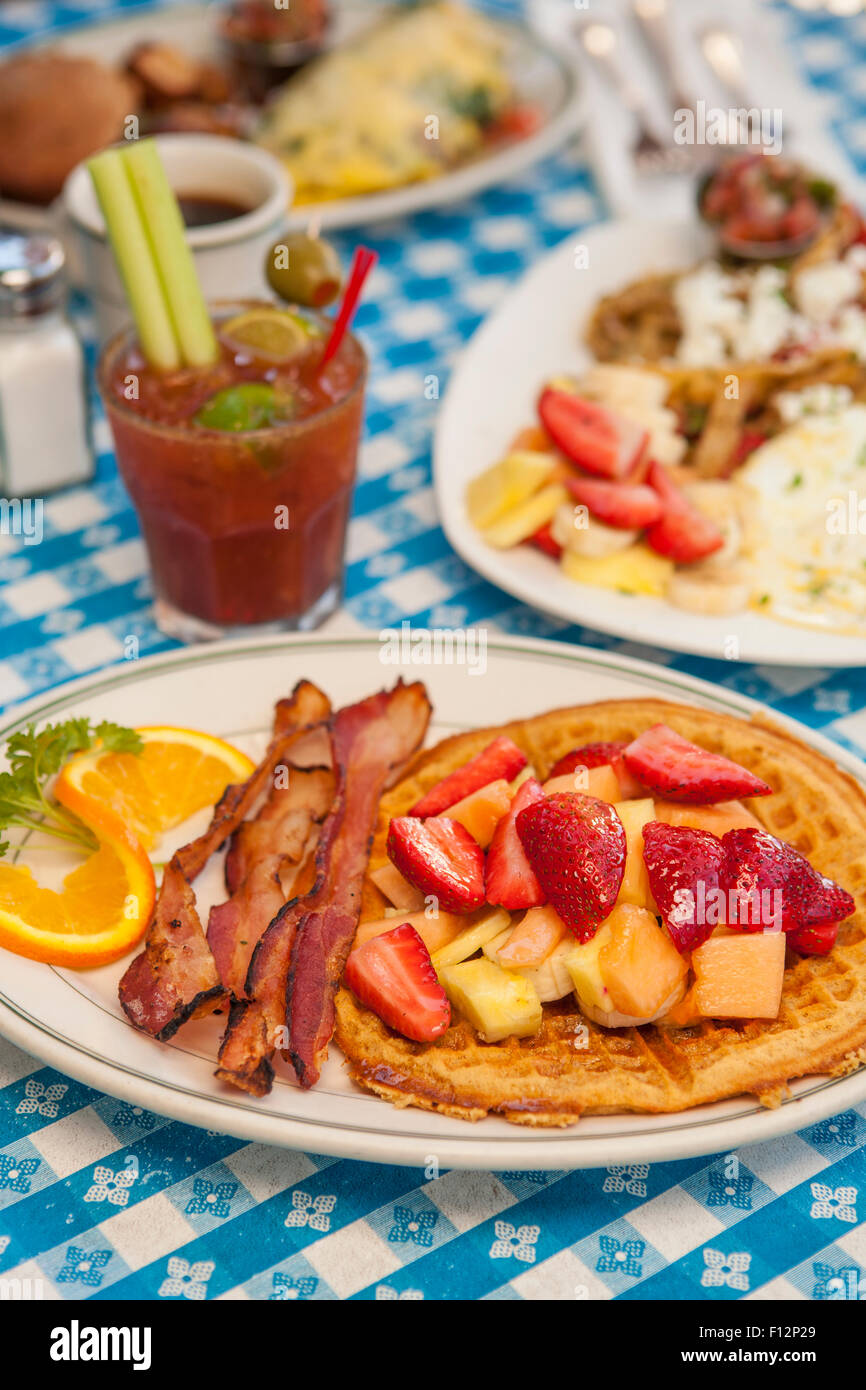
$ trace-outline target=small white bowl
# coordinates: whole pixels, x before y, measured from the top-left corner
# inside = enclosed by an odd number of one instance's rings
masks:
[[[155,137],[171,186],[182,195],[227,199],[251,207],[249,212],[217,224],[188,229],[187,235],[206,300],[230,297],[234,300],[271,297],[265,275],[265,255],[284,227],[293,194],[292,183],[283,165],[268,152],[239,140],[207,134],[166,133]],[[86,165],[82,162],[68,175],[61,197],[63,215],[71,234],[79,281],[92,298],[100,340],[105,341],[129,321],[129,311],[105,231],[105,226]]]

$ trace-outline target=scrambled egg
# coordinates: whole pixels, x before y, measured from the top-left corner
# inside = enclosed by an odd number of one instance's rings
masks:
[[[805,417],[758,448],[736,476],[745,490],[746,549],[755,561],[761,589],[755,599],[762,609],[778,618],[853,635],[866,634],[866,405],[854,404],[830,414]]]
[[[483,146],[486,126],[514,99],[501,31],[487,18],[451,3],[435,3],[395,12],[351,44],[321,57],[289,82],[267,110],[256,141],[284,160],[296,183],[296,204],[361,194],[428,179],[471,157]]]

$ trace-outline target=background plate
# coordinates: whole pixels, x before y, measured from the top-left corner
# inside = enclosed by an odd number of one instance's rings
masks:
[[[748,1097],[663,1116],[620,1115],[588,1117],[570,1130],[531,1130],[490,1118],[476,1125],[411,1109],[399,1110],[351,1085],[334,1046],[318,1088],[304,1093],[282,1074],[269,1097],[259,1101],[223,1086],[212,1077],[221,1024],[215,1017],[187,1025],[170,1044],[157,1043],[132,1029],[118,1006],[116,990],[125,962],[84,973],[55,969],[3,952],[0,991],[0,1033],[54,1067],[95,1088],[180,1121],[272,1144],[369,1161],[484,1169],[561,1169],[664,1160],[731,1149],[813,1124],[866,1098],[866,1070],[845,1079],[811,1078],[794,1084],[792,1099],[770,1112]],[[435,707],[430,742],[447,733],[582,702],[650,694],[747,716],[759,707],[754,702],[644,663],[561,644],[498,639],[488,642],[485,673],[473,674],[465,665],[383,666],[380,641],[371,637],[336,639],[319,637],[213,645],[136,662],[69,685],[14,712],[0,727],[2,740],[25,719],[63,719],[79,713],[134,724],[167,723],[205,728],[258,755],[264,745],[274,702],[304,675],[320,683],[336,703],[360,697],[403,676],[426,681]],[[853,756],[791,721],[778,720],[862,780],[865,768]],[[196,882],[200,910],[221,898],[221,855]]]
[[[306,227],[314,216],[321,228],[349,227],[403,215],[468,197],[493,184],[501,183],[551,153],[580,127],[584,105],[576,72],[541,39],[524,26],[494,16],[510,36],[509,59],[520,100],[538,104],[544,116],[538,132],[434,179],[368,195],[334,200],[289,210],[287,226]],[[137,44],[157,37],[200,59],[215,59],[220,53],[215,17],[207,4],[150,6],[118,19],[77,24],[5,48],[2,55],[13,56],[24,48],[49,47],[80,56],[93,57],[109,65],[121,62]],[[344,43],[373,23],[387,6],[376,0],[336,0],[332,36],[335,44]],[[58,214],[52,209],[0,199],[0,218],[16,226],[39,227],[54,225]]]
[[[785,624],[752,611],[722,618],[698,617],[658,599],[624,595],[573,582],[547,557],[527,545],[500,552],[487,545],[466,517],[464,497],[467,481],[500,458],[517,430],[536,421],[535,403],[541,386],[552,375],[582,372],[593,360],[583,344],[584,327],[599,297],[647,273],[688,267],[712,249],[708,233],[696,220],[678,223],[627,221],[608,222],[569,237],[529,271],[476,333],[460,359],[445,396],[435,431],[434,479],[440,518],[448,539],[468,565],[517,599],[571,622],[667,649],[717,658],[730,657],[732,637],[738,641],[737,660],[790,665],[861,666],[866,658],[864,638],[841,636]],[[575,269],[575,248],[581,244],[588,252],[588,268]]]

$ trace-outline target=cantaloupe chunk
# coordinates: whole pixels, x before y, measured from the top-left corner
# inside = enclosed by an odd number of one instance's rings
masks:
[[[709,831],[720,837],[730,829],[743,828],[763,828],[761,822],[738,800],[722,802],[711,805],[685,805],[658,799],[655,803],[655,819],[672,825],[683,826]]]
[[[399,912],[389,917],[367,921],[358,925],[354,941],[355,947],[376,936],[392,930],[406,922],[410,923],[421,937],[431,955],[447,946],[466,930],[466,918],[440,910],[435,916],[427,917],[424,911],[404,915]]]
[[[656,819],[655,804],[650,797],[638,800],[617,802],[616,809],[626,834],[627,854],[624,872],[617,903],[627,903],[655,911],[655,907],[643,854],[644,849],[643,826]]]
[[[467,928],[463,918],[463,932],[442,947],[431,953],[433,965],[437,972],[443,967],[458,963],[469,958],[482,948],[484,944],[500,934],[510,925],[510,914],[504,909],[495,909]]]
[[[566,925],[550,905],[531,909],[516,923],[508,941],[498,952],[498,963],[507,968],[527,967],[536,968],[545,960],[568,932]]]
[[[702,1015],[713,1018],[776,1018],[779,1010],[784,972],[786,942],[782,932],[761,933],[739,933],[726,936],[714,936],[692,953],[692,965],[695,975],[694,997],[696,1005]]]
[[[453,805],[447,808],[447,818],[460,822],[484,849],[488,847],[498,822],[510,810],[512,797],[508,781],[498,779],[478,789]]]
[[[659,1026],[668,1026],[676,1028],[690,1027],[698,1023],[703,1016],[696,1005],[694,984],[687,992],[682,999],[657,1021]]]
[[[605,922],[610,929],[610,938],[598,953],[602,978],[609,993],[614,1010],[633,1017],[646,1018],[656,1013],[688,975],[688,965],[649,911],[631,904],[621,904],[614,909]]]
[[[551,795],[562,792],[576,792],[592,796],[611,803],[620,801],[622,794],[620,783],[612,767],[607,764],[588,769],[577,767],[571,772],[549,779],[543,786],[544,795]]]
[[[388,862],[369,872],[369,877],[394,907],[411,912],[417,912],[424,908],[425,902],[423,893],[408,882],[393,864]]]

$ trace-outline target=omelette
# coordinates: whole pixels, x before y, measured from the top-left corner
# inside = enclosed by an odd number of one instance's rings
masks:
[[[487,18],[453,3],[431,3],[388,12],[386,18],[358,39],[319,58],[290,81],[268,107],[255,141],[284,161],[295,182],[295,203],[306,203],[374,192],[429,179],[471,158],[483,149],[491,128],[513,102],[513,86],[507,69],[505,32]]]

